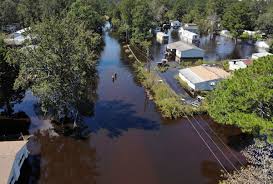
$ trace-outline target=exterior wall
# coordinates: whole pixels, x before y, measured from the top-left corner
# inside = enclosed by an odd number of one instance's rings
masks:
[[[16,155],[15,160],[14,160],[12,169],[10,173],[9,179],[8,180],[8,184],[13,184],[18,180],[20,175],[20,171],[25,159],[28,157],[29,151],[27,149],[26,144]]]
[[[215,80],[207,81],[199,83],[193,83],[186,78],[180,73],[179,74],[180,79],[187,83],[189,87],[196,91],[210,91],[214,89],[215,87],[216,86],[212,86],[211,83],[213,83],[217,84],[220,80]]]
[[[180,73],[179,74],[180,79],[187,83],[189,87],[193,89],[194,91],[196,88],[195,84],[192,83]]]
[[[183,40],[183,41],[191,44],[195,43],[199,43],[200,42],[200,38],[198,34],[195,33],[188,30],[186,30],[182,28],[180,28],[179,33],[181,40]]]
[[[204,51],[197,49],[190,49],[192,50],[182,51],[177,50],[176,52],[176,56],[181,59],[186,58],[203,58],[204,56]]]
[[[212,81],[207,81],[199,83],[198,83],[194,86],[196,86],[196,89],[194,90],[199,91],[210,91],[214,89],[215,87],[216,86],[212,86],[211,83],[215,83],[215,85],[221,80],[210,80]]]
[[[247,64],[246,66],[243,62],[236,62],[236,63],[235,65],[233,61],[232,61],[230,62],[229,63],[229,70],[232,71],[238,70],[241,69],[247,68]]]

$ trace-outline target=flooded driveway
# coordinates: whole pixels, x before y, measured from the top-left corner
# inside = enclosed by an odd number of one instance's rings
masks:
[[[87,140],[77,140],[62,136],[51,136],[46,133],[37,135],[30,140],[29,148],[32,156],[28,159],[28,169],[23,172],[29,183],[44,183],[48,184],[71,183],[125,184],[161,184],[204,183],[217,184],[221,175],[221,163],[229,171],[239,167],[243,159],[239,152],[231,148],[226,147],[221,141],[230,144],[231,138],[240,135],[239,130],[218,126],[207,117],[199,116],[192,120],[183,119],[172,121],[162,119],[153,102],[147,99],[144,89],[135,80],[130,64],[123,55],[120,43],[113,37],[105,32],[105,47],[100,59],[98,70],[99,74],[98,99],[95,105],[93,116],[83,118],[84,122],[93,132]],[[192,122],[204,140],[201,140],[191,124]],[[118,79],[113,82],[111,77],[116,71]],[[208,145],[219,161],[215,157],[204,143],[205,139]],[[30,126],[36,129],[36,125],[33,121],[35,126]],[[206,134],[212,136],[211,140]],[[216,137],[221,137],[221,140]]]

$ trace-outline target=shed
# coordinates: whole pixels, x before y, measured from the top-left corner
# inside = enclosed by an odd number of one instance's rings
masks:
[[[238,59],[236,60],[230,60],[229,63],[229,70],[232,71],[233,71],[246,68],[253,63],[252,62],[250,59]]]
[[[213,90],[216,84],[220,81],[228,77],[230,74],[225,71],[221,68],[204,65],[199,65],[201,66],[198,66],[182,69],[179,71],[179,75],[180,79],[187,83],[188,86],[195,91],[208,91]]]
[[[178,42],[171,43],[167,45],[167,49],[171,51],[176,53],[176,57],[180,59],[203,59],[204,55],[204,50],[193,45],[189,44],[186,43],[182,41],[178,41]]]

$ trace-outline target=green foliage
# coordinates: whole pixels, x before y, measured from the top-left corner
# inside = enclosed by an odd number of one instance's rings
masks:
[[[268,56],[255,61],[253,65],[243,70],[236,71],[231,78],[221,82],[213,92],[209,96],[209,113],[217,122],[230,125],[235,125],[241,128],[245,132],[250,132],[261,135],[266,135],[272,139],[273,131],[273,83],[272,84],[273,79],[272,75],[273,71],[273,57]]]
[[[265,12],[266,13],[260,14],[260,15],[257,20],[257,27],[262,31],[267,34],[272,36],[273,34],[273,6],[272,8]]]
[[[12,105],[14,105],[10,102],[20,101],[23,97],[22,91],[20,90],[14,90],[13,87],[14,82],[17,77],[18,73],[18,67],[11,65],[6,62],[6,60],[8,56],[8,50],[5,45],[2,37],[0,34],[0,106],[5,110],[0,114],[4,114],[8,116],[11,116],[13,111],[12,109]]]
[[[185,115],[192,115],[196,113],[205,112],[206,112],[206,110],[205,106],[202,106],[198,108],[194,108],[191,106],[186,104],[182,104],[180,97],[173,91],[170,88],[167,84],[159,80],[160,78],[157,77],[153,72],[149,72],[145,70],[141,64],[134,63],[133,66],[137,76],[138,80],[142,83],[145,88],[151,91],[154,98],[154,101],[158,108],[162,114],[163,117],[172,119],[176,119]]]
[[[232,36],[236,39],[243,33],[245,29],[247,29],[252,25],[251,18],[250,9],[248,5],[245,1],[241,1],[234,3],[229,6],[228,7],[225,12],[223,16],[222,24],[224,28],[228,29],[231,33]]]
[[[74,21],[78,22],[83,23],[87,30],[92,30],[96,32],[101,32],[104,21],[101,13],[102,12],[99,2],[98,2],[94,0],[87,0],[89,1],[83,0],[78,0],[72,4],[67,16],[68,16],[68,18],[73,20]]]
[[[27,47],[23,49],[15,49],[10,52],[9,62],[18,65],[20,69],[19,75],[15,83],[15,88],[31,89],[31,90],[40,100],[42,110],[46,113],[52,114],[54,117],[59,118],[66,116],[74,118],[78,113],[79,104],[92,103],[96,95],[97,78],[96,65],[101,47],[102,40],[100,35],[85,30],[83,25],[71,21],[66,19],[62,20],[54,18],[50,19],[47,19],[31,28],[31,35],[35,35],[36,39],[38,43],[36,47]]]
[[[116,9],[111,12],[112,16],[112,23],[115,29],[116,28],[117,28],[119,33],[125,36],[126,34],[133,44],[141,44],[145,41],[151,37],[150,29],[153,27],[154,23],[153,24],[154,17],[152,13],[152,10],[149,3],[146,1],[136,0],[138,1],[128,0],[122,0],[116,5]]]
[[[249,40],[251,38],[249,34],[247,32],[243,32],[243,34],[239,37],[243,40]]]
[[[16,11],[14,11],[16,8],[16,3],[14,1],[10,0],[4,0],[1,2],[0,0],[0,27],[4,25],[6,25],[8,24],[17,22],[17,15]]]

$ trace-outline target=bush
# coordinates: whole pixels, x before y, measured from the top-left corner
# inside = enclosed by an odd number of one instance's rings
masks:
[[[250,35],[246,32],[245,32],[239,37],[243,40],[249,40],[250,39]]]

